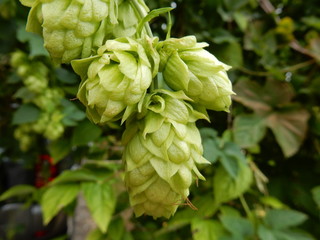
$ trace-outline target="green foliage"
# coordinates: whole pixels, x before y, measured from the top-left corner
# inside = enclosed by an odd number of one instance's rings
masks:
[[[0,110],[0,162],[22,159],[26,165],[33,165],[39,154],[49,152],[54,159],[54,163],[69,164],[87,163],[78,170],[64,170],[59,177],[39,191],[28,185],[17,186],[2,193],[0,201],[40,201],[44,214],[44,220],[47,224],[58,212],[73,205],[79,193],[84,197],[98,228],[89,235],[88,240],[175,239],[241,240],[246,239],[277,240],[311,240],[320,238],[320,232],[318,227],[320,200],[319,180],[320,126],[319,93],[320,25],[318,1],[287,0],[267,1],[238,0],[200,1],[189,0],[179,1],[164,0],[158,1],[146,1],[150,9],[163,8],[152,12],[140,24],[142,29],[148,20],[155,35],[164,40],[170,27],[165,12],[170,11],[172,22],[171,36],[178,37],[196,35],[198,42],[207,42],[210,46],[205,48],[219,59],[232,67],[228,74],[233,83],[235,95],[230,113],[209,112],[211,123],[197,122],[200,128],[205,157],[212,165],[199,168],[206,180],[192,187],[188,201],[182,202],[175,216],[168,220],[154,220],[145,216],[135,219],[122,181],[123,167],[119,161],[123,150],[120,144],[120,137],[124,128],[118,121],[100,128],[85,119],[85,112],[76,97],[80,80],[67,65],[52,65],[40,36],[25,31],[25,22],[27,18],[27,9],[14,1],[0,1],[0,25],[3,33],[0,37],[0,97],[2,106]],[[40,62],[46,66],[48,74],[33,65],[31,73],[40,73],[46,76],[47,85],[40,92],[42,96],[47,89],[59,89],[59,96],[42,98],[46,107],[40,107],[41,101],[36,102],[37,90],[34,83],[28,86],[24,71],[12,66],[9,61],[17,48],[26,54],[25,62]],[[58,128],[54,127],[50,134],[34,130],[32,126],[39,121],[45,112],[51,119],[56,119],[64,131],[55,139],[48,141],[48,136]],[[185,63],[175,53],[172,57],[172,62],[181,66]],[[23,153],[16,139],[29,146]],[[189,73],[188,69],[179,75],[184,82]],[[175,68],[168,68],[166,73],[170,75]],[[83,73],[87,65],[79,67]],[[55,118],[53,112],[60,112]],[[33,1],[23,1],[30,5]],[[182,114],[173,109],[173,113]]]

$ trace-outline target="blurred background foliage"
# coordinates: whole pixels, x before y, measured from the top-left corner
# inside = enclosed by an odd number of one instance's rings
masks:
[[[82,192],[98,228],[89,235],[90,240],[105,239],[152,239],[237,240],[253,239],[272,240],[304,240],[320,238],[320,154],[320,16],[319,2],[315,0],[157,0],[145,1],[151,9],[170,6],[174,8],[171,14],[173,25],[171,37],[196,35],[197,39],[209,43],[208,50],[220,60],[232,66],[229,75],[236,93],[230,113],[210,112],[211,123],[199,121],[197,126],[201,129],[205,156],[213,165],[202,170],[207,180],[192,188],[190,199],[194,207],[181,206],[175,216],[169,220],[146,217],[135,219],[128,203],[128,198],[122,182],[121,147],[122,127],[117,123],[100,128],[90,123],[85,117],[84,108],[75,98],[79,80],[68,65],[57,66],[52,64],[39,36],[24,31],[29,10],[13,0],[0,0],[0,100],[0,162],[1,170],[0,195],[1,205],[10,202],[42,203],[45,223],[49,222],[62,208],[72,216],[78,192]],[[48,154],[54,159],[50,164],[58,167],[59,176],[52,183],[34,187],[34,179],[56,177],[51,175],[55,173],[42,166],[41,170],[34,170],[39,164],[39,155]],[[168,17],[164,15],[150,22],[155,35],[163,40],[166,35]],[[31,171],[35,177],[12,182],[8,173],[10,165]]]

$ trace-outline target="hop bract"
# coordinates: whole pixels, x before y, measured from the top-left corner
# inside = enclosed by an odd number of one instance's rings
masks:
[[[209,46],[205,43],[197,43],[195,36],[188,36],[180,39],[171,38],[159,43],[158,48],[161,58],[160,69],[163,73],[164,80],[169,86],[171,88],[175,90],[183,90],[187,96],[194,100],[195,102],[203,105],[208,109],[220,111],[228,111],[231,101],[230,95],[234,94],[232,90],[232,85],[228,77],[226,71],[231,68],[227,65],[219,61],[214,55],[203,49],[204,47]]]
[[[141,107],[141,112],[134,117],[128,119],[126,129],[123,136],[123,142],[125,146],[125,150],[123,156],[126,168],[125,181],[128,188],[131,203],[137,216],[144,214],[150,215],[156,218],[161,216],[168,218],[174,214],[179,204],[185,201],[189,194],[189,188],[192,183],[193,179],[205,179],[198,170],[196,164],[208,163],[208,161],[202,157],[203,149],[201,143],[201,138],[195,123],[197,119],[202,118],[207,119],[206,113],[199,112],[194,109],[187,103],[183,100],[191,100],[181,91],[176,93],[163,90],[158,91],[148,95],[145,99],[144,103]]]
[[[132,1],[124,0],[31,0],[20,0],[25,5],[31,7],[28,19],[27,27],[27,31],[38,33],[42,35],[44,39],[44,45],[55,62],[69,63],[72,59],[85,58],[91,56],[96,49],[100,46],[108,39],[125,36],[131,36],[135,34],[133,27],[137,25],[139,20],[138,15],[133,9],[130,3]],[[149,11],[143,1],[139,1],[141,11]],[[123,28],[129,28],[124,31]]]
[[[113,121],[122,118],[123,114],[125,119],[133,111],[134,107],[144,96],[151,83],[153,78],[157,72],[159,57],[153,46],[154,42],[158,42],[156,38],[152,39],[148,38],[144,39],[136,40],[129,38],[121,38],[114,40],[108,40],[98,51],[98,55],[87,59],[75,60],[72,63],[73,69],[80,75],[82,79],[77,96],[82,103],[87,107],[87,116],[95,123],[103,124],[109,121]]]

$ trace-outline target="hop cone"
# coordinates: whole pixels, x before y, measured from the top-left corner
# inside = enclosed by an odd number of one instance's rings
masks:
[[[205,179],[198,170],[196,164],[209,163],[202,156],[203,151],[200,134],[194,122],[200,118],[207,118],[205,113],[202,113],[195,110],[183,100],[189,100],[182,91],[174,93],[163,90],[160,90],[147,96],[141,112],[136,116],[128,119],[126,129],[123,136],[123,141],[125,148],[123,156],[126,168],[125,181],[129,192],[130,202],[137,216],[144,214],[150,215],[156,218],[161,216],[168,218],[174,214],[179,204],[186,200],[189,194],[189,188],[194,178]]]
[[[28,19],[27,28],[28,31],[38,33],[44,37],[44,45],[55,62],[69,63],[72,59],[84,58],[88,57],[100,46],[108,39],[124,36],[132,36],[136,31],[114,31],[115,26],[120,25],[124,27],[128,26],[132,27],[138,24],[138,14],[134,11],[132,6],[128,0],[37,0],[33,1],[27,0],[20,0],[25,5],[31,7]],[[147,13],[148,9],[143,1],[139,1],[139,7]],[[118,22],[118,15],[120,18]]]
[[[189,36],[179,39],[171,38],[159,43],[158,47],[161,58],[160,69],[163,73],[164,80],[173,90],[183,90],[187,96],[194,100],[194,102],[201,104],[208,109],[220,111],[228,111],[231,102],[232,86],[226,72],[230,67],[220,61],[213,55],[202,48],[208,45],[205,43],[197,43],[195,36]]]
[[[87,115],[94,123],[101,124],[120,119],[124,113],[123,121],[127,118],[133,110],[135,106],[144,96],[151,83],[152,79],[158,71],[159,56],[153,47],[153,41],[157,41],[157,38],[152,39],[148,38],[146,39],[136,40],[129,38],[121,38],[114,40],[108,40],[103,46],[98,49],[98,55],[90,58],[72,61],[72,66],[76,73],[80,75],[82,79],[77,96],[82,103],[87,107]]]

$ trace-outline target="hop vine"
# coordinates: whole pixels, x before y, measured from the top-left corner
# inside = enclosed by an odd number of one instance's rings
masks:
[[[171,38],[169,32],[165,41],[153,36],[148,21],[159,15],[170,11],[170,8],[157,9],[150,12],[143,0],[98,0],[82,1],[60,0],[21,0],[24,5],[31,7],[26,30],[38,33],[43,37],[45,46],[55,63],[71,63],[74,70],[81,78],[77,97],[86,108],[87,116],[92,122],[101,125],[120,120],[125,129],[122,140],[124,146],[123,159],[125,170],[125,183],[128,190],[130,202],[137,217],[145,214],[155,217],[171,217],[176,212],[178,205],[188,201],[190,184],[199,179],[205,180],[198,169],[198,165],[210,163],[204,158],[200,134],[196,124],[197,119],[208,119],[207,110],[228,111],[231,103],[232,86],[227,74],[230,67],[220,61],[213,55],[204,49],[208,44],[198,43],[195,36],[188,36],[181,38]],[[39,90],[40,82],[30,85]],[[158,79],[163,79],[163,84],[159,84]],[[47,83],[41,81],[42,87]]]

